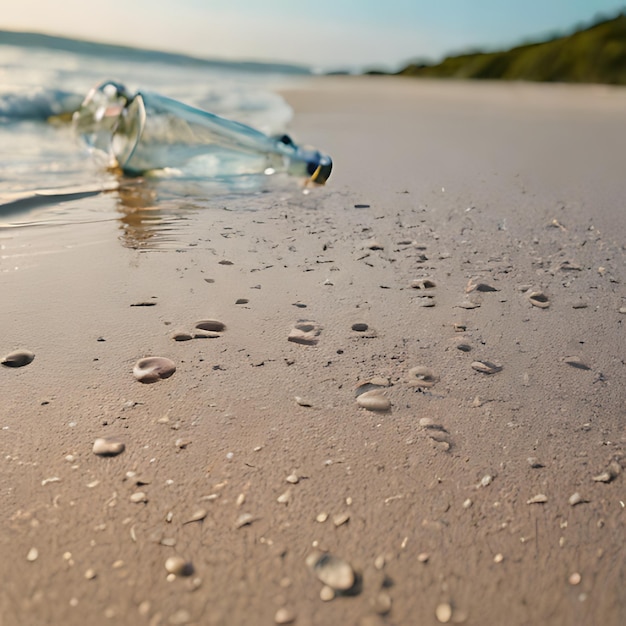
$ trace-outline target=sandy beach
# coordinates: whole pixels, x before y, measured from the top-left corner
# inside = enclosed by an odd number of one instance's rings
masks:
[[[116,218],[63,227],[0,230],[0,357],[21,349],[35,355],[24,367],[0,367],[0,446],[3,480],[0,501],[5,526],[0,536],[0,624],[8,626],[135,624],[151,626],[264,624],[392,626],[427,624],[617,626],[626,622],[624,446],[626,442],[626,215],[626,90],[608,87],[423,81],[382,77],[328,77],[310,80],[283,94],[295,111],[292,135],[331,153],[335,165],[328,186],[305,193],[295,183],[252,194],[182,202],[159,196],[158,184],[125,183],[122,189],[79,201],[83,211],[108,205]],[[168,358],[177,370],[152,384],[141,384],[132,372],[139,359]]]

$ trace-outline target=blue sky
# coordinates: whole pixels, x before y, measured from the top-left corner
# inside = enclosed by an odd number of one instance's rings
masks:
[[[626,0],[264,0],[110,0],[94,3],[83,0],[17,0],[5,3],[0,16],[0,28],[51,33],[101,41],[189,53],[197,56],[296,62],[326,69],[347,67],[358,68],[376,66],[392,69],[413,58],[426,57],[437,59],[447,53],[474,47],[493,48],[510,46],[525,40],[539,38],[555,31],[566,31],[581,23],[589,23],[598,13],[613,14],[626,7]]]

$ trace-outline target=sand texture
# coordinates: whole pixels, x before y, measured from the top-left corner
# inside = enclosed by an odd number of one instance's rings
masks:
[[[626,554],[624,546],[626,242],[626,91],[612,88],[455,83],[346,77],[315,80],[285,95],[296,111],[292,134],[330,152],[336,167],[327,187],[305,194],[295,185],[256,194],[173,202],[134,182],[117,191],[67,204],[86,210],[110,205],[117,219],[61,227],[0,230],[0,356],[11,361],[0,366],[0,458],[2,465],[0,560],[0,622],[5,626],[133,624],[150,626],[295,624],[364,626],[429,624],[617,626],[626,623]]]

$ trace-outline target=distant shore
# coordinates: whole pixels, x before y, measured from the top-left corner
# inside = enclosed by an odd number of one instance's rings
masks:
[[[626,84],[626,15],[621,14],[614,18],[605,20],[567,36],[558,37],[549,41],[521,45],[505,51],[488,52],[476,51],[449,56],[439,63],[432,63],[427,60],[410,63],[400,70],[397,75],[427,78],[442,78],[548,82]],[[371,70],[371,74],[383,74],[387,72]]]

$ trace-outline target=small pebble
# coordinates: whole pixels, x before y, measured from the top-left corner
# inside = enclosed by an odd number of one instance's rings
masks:
[[[39,554],[37,549],[33,547],[29,551],[26,557],[27,561],[32,562],[33,562],[38,558]]]
[[[580,573],[576,572],[571,574],[568,580],[569,580],[569,584],[573,586],[578,585],[581,581],[582,577],[581,577]]]
[[[380,615],[386,615],[391,610],[392,604],[391,596],[385,591],[380,591],[375,598],[373,604],[374,611]]]
[[[437,620],[441,623],[448,623],[452,616],[452,608],[450,604],[446,603],[442,603],[437,606],[435,613]]]
[[[390,410],[391,406],[391,401],[378,390],[372,390],[361,394],[358,396],[356,401],[359,407],[372,411],[385,412]]]
[[[578,492],[576,492],[569,497],[568,501],[570,505],[571,506],[575,506],[581,503],[582,503],[586,502]]]
[[[247,513],[242,513],[237,519],[234,526],[238,529],[244,526],[252,524],[254,518],[251,514]]]
[[[110,457],[120,455],[125,449],[125,444],[121,441],[112,437],[107,437],[103,438],[97,438],[94,442],[92,452],[99,456]]]
[[[183,522],[183,525],[195,522],[204,520],[208,513],[206,509],[200,508],[193,513],[190,517]]]
[[[382,570],[385,566],[385,559],[384,555],[380,555],[375,559],[374,563],[374,567],[378,570]]]
[[[189,623],[191,620],[191,616],[189,612],[184,609],[180,609],[174,613],[170,616],[168,622],[173,626],[182,626]]]
[[[463,508],[467,509],[471,507],[473,503],[471,499],[469,498],[468,498],[462,503]]]
[[[282,607],[276,612],[274,620],[276,624],[288,624],[293,623],[296,619],[296,615],[292,609],[286,607]]]
[[[288,476],[287,475],[286,481],[289,483],[293,484],[297,484],[299,481],[299,477],[294,473],[293,473]]]
[[[335,591],[330,587],[326,585],[324,585],[320,591],[320,599],[325,602],[332,601],[335,597]]]
[[[463,301],[458,305],[461,308],[469,310],[478,308],[481,306],[479,302],[474,301],[467,299]]]
[[[327,553],[313,552],[306,560],[307,564],[312,570],[321,582],[337,591],[346,591],[350,589],[354,586],[356,578],[355,574],[351,566],[344,560]]]
[[[363,332],[367,331],[369,327],[368,324],[364,323],[354,323],[351,327],[353,331],[358,332]]]
[[[494,556],[494,563],[500,563],[504,560],[504,556],[500,553],[499,553]]]
[[[548,497],[544,494],[537,494],[529,499],[528,501],[527,499],[527,504],[531,504],[544,503],[548,501]]]
[[[493,476],[489,475],[484,475],[486,476],[483,476],[479,484],[479,486],[486,487],[490,485],[493,480]]]
[[[193,565],[180,556],[170,556],[165,562],[165,568],[168,573],[177,576],[190,576],[194,571]]]
[[[431,556],[427,553],[420,553],[417,557],[418,562],[423,563],[425,563],[429,561],[430,557]]]
[[[593,477],[593,481],[598,482],[609,483],[613,481],[621,472],[621,467],[616,461],[612,461],[606,471],[598,475]]]
[[[148,502],[148,498],[146,494],[145,493],[140,491],[141,492],[136,492],[131,495],[130,497],[130,501],[134,503],[146,503]]]
[[[333,524],[334,524],[336,528],[346,523],[350,520],[350,515],[346,513],[339,513],[341,514],[334,515],[333,518]]]
[[[291,492],[292,491],[288,490],[282,494],[277,498],[277,502],[281,504],[288,504],[289,501],[291,496]]]
[[[16,350],[4,356],[0,361],[1,364],[7,367],[17,368],[25,366],[31,363],[35,357],[34,353],[27,350]]]
[[[94,579],[96,577],[96,573],[95,570],[90,568],[91,569],[87,569],[84,574],[85,579],[90,580]]]
[[[329,517],[328,513],[324,513],[317,514],[316,521],[320,523],[324,523],[328,518]]]

